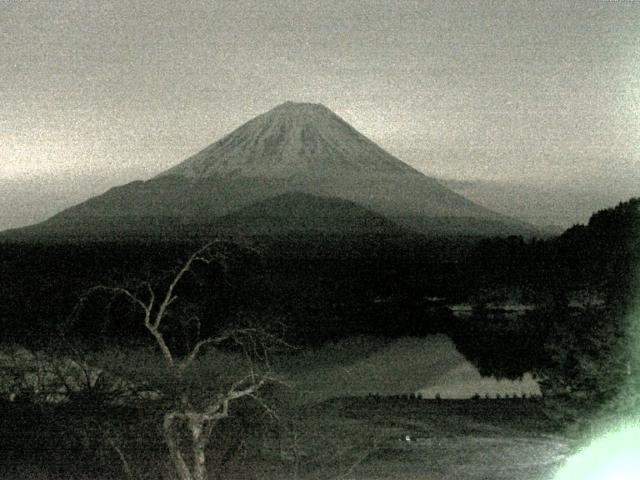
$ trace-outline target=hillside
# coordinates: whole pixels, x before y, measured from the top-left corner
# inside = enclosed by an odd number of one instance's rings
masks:
[[[382,216],[372,212],[352,202],[335,198],[326,198],[299,192],[291,192],[282,194],[244,207],[237,211],[220,218],[216,225],[223,232],[237,232],[256,234],[311,233],[323,234],[407,236],[408,232]]]
[[[472,202],[402,162],[359,133],[339,117],[322,105],[287,102],[253,119],[185,161],[149,180],[128,183],[61,212],[41,224],[11,232],[12,236],[33,237],[43,236],[105,238],[128,236],[196,236],[216,234],[209,229],[219,218],[253,204],[282,194],[296,192],[349,201],[421,233],[440,235],[487,235],[534,234],[536,229],[522,222],[496,213]]]

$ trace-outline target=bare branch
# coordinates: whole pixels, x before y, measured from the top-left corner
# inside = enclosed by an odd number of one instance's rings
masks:
[[[148,282],[143,282],[150,294],[149,303],[144,302],[130,291],[121,287],[109,287],[101,285],[93,287],[86,293],[86,297],[95,291],[108,291],[118,295],[123,295],[143,309],[145,315],[144,320],[144,324],[147,329],[155,339],[162,353],[166,363],[170,369],[174,369],[174,361],[173,356],[165,341],[163,336],[158,327],[158,322],[152,322],[151,317],[152,309],[155,302],[155,294],[152,287]]]
[[[134,480],[138,477],[134,473],[130,465],[120,447],[116,443],[114,439],[111,436],[107,435],[107,442],[112,448],[116,453],[119,459],[125,474],[126,478],[129,480]]]
[[[229,403],[244,397],[250,397],[255,399],[259,390],[268,383],[279,381],[276,377],[271,375],[270,372],[267,372],[258,379],[254,372],[250,374],[232,384],[227,393],[219,395],[217,400],[211,405],[205,409],[204,413],[209,420],[216,421],[228,416]]]
[[[150,297],[148,305],[149,311],[153,308],[155,301],[155,293],[149,282],[144,281],[142,285],[146,286],[147,290],[149,293]]]
[[[200,350],[205,346],[211,344],[219,344],[220,340],[217,338],[208,338],[198,342],[194,347],[185,360],[180,364],[178,368],[182,372],[192,365]]]
[[[159,330],[149,323],[145,322],[145,325],[155,339],[162,353],[166,363],[170,370],[174,372],[175,364],[171,351],[166,343],[162,334]]]
[[[248,376],[234,383],[230,390],[226,395],[226,399],[229,401],[237,399],[254,394],[268,382],[277,380],[268,373],[264,374],[260,379],[256,381],[256,375],[253,373]],[[252,382],[249,386],[241,389],[240,388],[249,380]]]
[[[271,418],[276,420],[280,420],[280,418],[275,410],[269,405],[259,396],[256,394],[250,394],[249,397],[251,398],[259,404],[267,413]]]
[[[219,345],[229,340],[232,340],[239,345],[244,347],[244,342],[240,340],[244,337],[248,337],[253,350],[254,355],[258,356],[258,344],[260,343],[262,352],[266,360],[266,347],[263,342],[256,342],[255,337],[265,338],[275,342],[285,344],[285,342],[278,339],[274,336],[260,329],[252,328],[230,330],[216,337],[210,337],[198,341],[191,351],[178,367],[181,372],[185,370],[191,366],[199,353],[205,346],[212,345]],[[198,321],[198,329],[199,327],[199,318]]]
[[[199,261],[208,264],[210,263],[210,259],[202,256],[203,253],[210,249],[215,242],[216,241],[208,243],[191,255],[187,261],[173,279],[166,292],[163,300],[155,317],[153,324],[154,328],[158,329],[160,325],[167,309],[177,298],[174,294],[175,289],[186,273],[190,271],[194,262]]]
[[[277,418],[276,412],[260,397],[259,392],[266,384],[280,381],[272,374],[269,357],[272,345],[286,345],[283,339],[260,328],[243,328],[226,331],[219,335],[205,338],[200,338],[201,322],[197,316],[190,316],[184,310],[180,325],[184,328],[191,328],[189,343],[194,345],[183,358],[175,357],[163,335],[163,325],[172,304],[177,301],[181,283],[189,272],[193,273],[197,262],[207,265],[216,264],[225,272],[227,255],[224,247],[212,252],[213,244],[222,243],[219,239],[206,244],[193,253],[177,272],[168,277],[168,286],[162,291],[155,291],[150,282],[141,282],[135,291],[120,287],[97,286],[87,292],[87,296],[96,291],[107,291],[112,293],[114,298],[121,295],[144,311],[144,327],[154,338],[161,351],[167,367],[167,373],[174,376],[176,389],[171,391],[175,407],[164,415],[163,429],[166,443],[179,480],[202,480],[206,479],[205,446],[214,426],[221,420],[229,416],[231,403],[241,398],[248,397],[258,402],[271,417]],[[234,343],[242,349],[246,362],[245,377],[238,379],[215,397],[204,400],[204,405],[200,404],[201,398],[192,399],[190,378],[185,378],[185,371],[192,366],[205,348],[225,344],[225,342]],[[193,460],[188,463],[181,449],[183,430],[185,426],[191,431]],[[111,391],[121,395],[131,389],[123,380],[109,385]],[[127,467],[126,460],[114,441],[112,446],[118,455],[128,477],[133,474]],[[87,384],[91,387],[91,377],[84,371]],[[101,385],[96,385],[101,394],[105,394]],[[77,361],[80,368],[87,366]]]
[[[93,287],[86,291],[83,297],[79,303],[81,305],[88,296],[93,292],[104,291],[110,292],[116,295],[120,294],[125,296],[136,305],[140,306],[143,310],[145,314],[145,324],[150,317],[154,299],[154,295],[151,296],[150,304],[146,304],[129,290],[121,287],[111,287],[103,285],[99,285]],[[147,284],[148,289],[153,292],[149,284]]]

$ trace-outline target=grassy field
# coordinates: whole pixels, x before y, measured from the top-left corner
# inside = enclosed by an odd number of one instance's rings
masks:
[[[545,418],[538,400],[509,399],[499,400],[454,400],[442,401],[360,398],[351,398],[327,402],[313,409],[315,418],[331,418],[334,427],[364,432],[376,443],[368,457],[354,468],[345,478],[361,479],[480,480],[548,480],[570,452],[570,442],[554,432],[554,428]]]
[[[271,439],[258,435],[254,440],[261,450],[259,454],[243,455],[219,468],[212,468],[211,477],[239,480],[262,479],[303,479],[384,480],[388,479],[433,480],[552,480],[554,473],[571,451],[571,442],[554,432],[553,426],[545,420],[539,400],[512,399],[494,400],[413,400],[392,398],[352,397],[305,405],[281,420],[289,423],[287,432]],[[106,451],[113,468],[101,471],[106,473],[77,471],[73,476],[68,469],[47,472],[48,468],[27,462],[8,468],[1,459],[2,478],[38,478],[44,480],[67,478],[89,479],[126,478],[112,452]],[[132,462],[137,478],[172,478],[167,467],[159,468],[164,462],[162,440],[153,434],[153,425],[148,424],[146,428],[155,446],[148,451],[140,450],[145,443],[130,443],[132,451],[121,445]],[[43,449],[40,453],[41,459],[52,453]],[[68,439],[61,439],[69,447],[73,446]],[[215,451],[210,458],[216,463]]]
[[[392,359],[392,368],[400,371],[406,351],[411,342],[371,347],[367,341],[361,349],[342,358],[332,353],[346,349],[331,349],[300,358],[288,371],[302,371],[306,375],[291,375],[294,386],[281,386],[265,392],[264,400],[272,406],[278,418],[271,418],[259,404],[249,400],[234,405],[232,415],[215,427],[207,455],[212,479],[342,480],[388,479],[455,480],[551,480],[555,470],[570,451],[570,442],[556,433],[539,398],[519,398],[452,400],[430,400],[398,396],[355,395],[315,401],[300,388],[320,385],[320,398],[355,385],[338,382],[336,371],[349,370],[349,378],[360,375],[364,392],[379,384],[363,374]],[[120,453],[126,458],[134,475],[126,480],[173,479],[161,428],[163,415],[171,406],[162,399],[147,399],[117,406],[92,397],[77,397],[72,401],[56,404],[1,400],[0,410],[0,479],[126,479]],[[156,352],[138,349],[125,352],[108,350],[90,355],[89,364],[108,365],[112,371],[137,381],[144,379],[162,387],[162,367]],[[203,391],[215,392],[222,380],[220,373],[242,371],[235,363],[237,354],[208,352],[194,370],[194,377]],[[457,361],[454,350],[445,342],[428,343],[429,349],[418,341],[408,357]],[[388,388],[393,392],[413,385],[411,375]],[[436,371],[437,362],[425,365]],[[294,380],[307,377],[307,384]],[[418,367],[414,366],[416,378],[420,378]]]

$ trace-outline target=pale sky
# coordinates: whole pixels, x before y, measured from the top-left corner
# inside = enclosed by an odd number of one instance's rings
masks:
[[[0,228],[26,224],[115,185],[150,177],[186,158],[246,121],[286,100],[322,103],[391,153],[428,175],[453,179],[475,179],[535,185],[592,189],[626,196],[640,185],[640,1],[469,2],[363,1],[68,1],[0,0],[0,190]]]

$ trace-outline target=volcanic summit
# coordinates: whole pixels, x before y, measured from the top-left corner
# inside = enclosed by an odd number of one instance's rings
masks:
[[[124,232],[134,235],[162,235],[168,232],[191,234],[215,227],[222,217],[226,219],[249,206],[276,197],[300,200],[294,195],[279,197],[285,194],[296,193],[350,202],[363,211],[362,216],[381,215],[405,228],[428,234],[510,234],[531,231],[527,225],[484,208],[457,194],[396,158],[367,138],[326,107],[319,104],[286,102],[254,118],[211,145],[148,181],[138,181],[116,188],[61,212],[45,222],[17,232],[80,236],[112,236]],[[246,223],[243,230],[250,232],[252,227]],[[241,216],[244,223],[250,222],[246,216]],[[317,206],[317,199],[307,203]],[[262,207],[251,211],[264,211]]]
[[[417,173],[414,169],[389,154],[357,131],[325,106],[318,104],[286,102],[265,113],[254,118],[220,140],[160,175],[177,175],[193,178],[199,178],[230,174],[252,177],[285,178],[298,175],[322,176],[344,174],[355,175],[371,173],[398,174]]]

